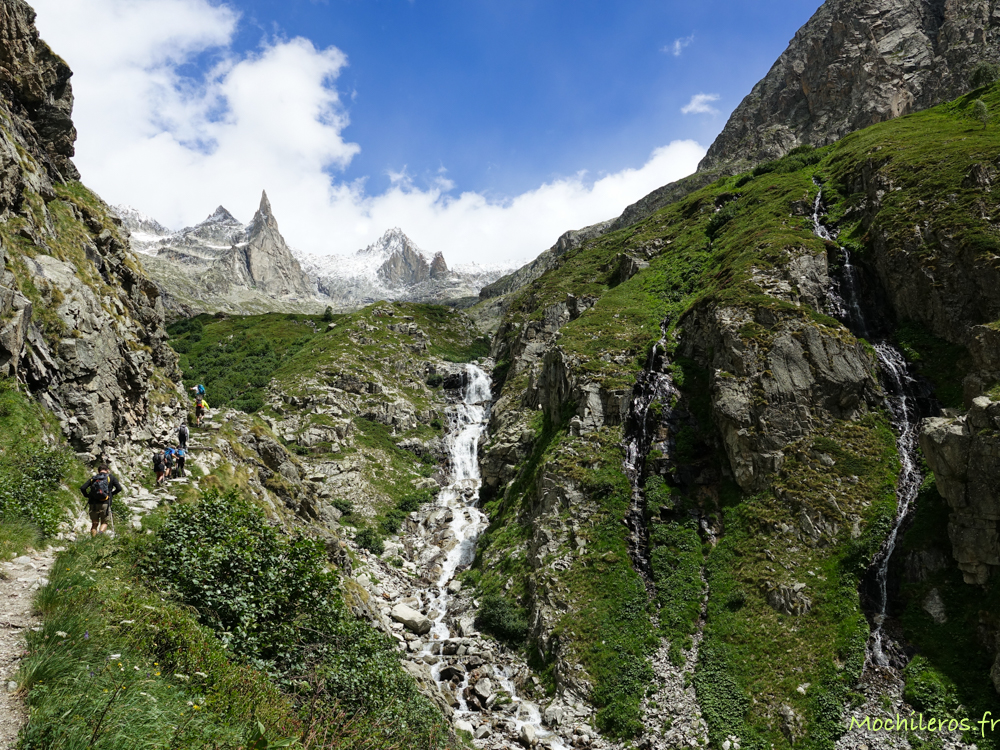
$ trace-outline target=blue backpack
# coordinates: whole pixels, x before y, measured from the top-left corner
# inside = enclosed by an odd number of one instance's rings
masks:
[[[204,396],[206,392],[204,385],[200,384],[196,385],[197,390],[197,394],[200,396]]]

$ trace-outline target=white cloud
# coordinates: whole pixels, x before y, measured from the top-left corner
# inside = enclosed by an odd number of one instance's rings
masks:
[[[682,54],[683,50],[694,42],[695,37],[693,33],[690,36],[676,39],[672,44],[662,47],[661,52],[672,54],[673,56],[678,57]]]
[[[254,54],[236,54],[231,45],[240,17],[231,8],[202,0],[33,0],[41,34],[74,68],[75,120],[79,133],[76,161],[86,182],[111,203],[129,203],[174,228],[197,223],[221,203],[245,221],[255,210],[261,189],[265,187],[288,242],[312,253],[349,253],[370,243],[389,227],[400,226],[425,250],[444,252],[449,263],[529,258],[551,245],[561,232],[610,218],[653,189],[693,172],[705,149],[692,141],[678,141],[655,150],[643,166],[593,178],[584,173],[553,180],[519,196],[496,201],[474,192],[458,193],[443,166],[429,188],[416,188],[405,169],[391,175],[390,188],[378,195],[367,194],[364,180],[345,182],[336,176],[360,150],[342,135],[349,121],[334,83],[347,58],[335,47],[320,50],[304,38],[268,40]],[[184,75],[184,64],[205,56],[214,61],[208,74],[195,79]]]
[[[700,93],[693,96],[687,105],[681,108],[681,112],[686,115],[689,114],[719,114],[718,110],[710,105],[721,98],[718,94],[710,94]]]

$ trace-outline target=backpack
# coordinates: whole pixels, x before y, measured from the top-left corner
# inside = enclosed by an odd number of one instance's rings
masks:
[[[153,465],[154,471],[158,472],[163,470],[164,466],[164,459],[163,454],[159,453],[155,453],[153,457]]]
[[[110,475],[99,473],[93,477],[91,487],[89,500],[93,503],[106,503],[110,501]]]
[[[196,408],[200,409],[204,408],[204,404],[203,400],[199,397],[196,401],[195,406],[197,407]]]
[[[199,396],[204,396],[206,392],[204,385],[200,384],[199,383],[196,387],[197,391],[196,391]]]
[[[189,437],[189,431],[187,425],[181,424],[180,428],[178,433],[181,438],[185,440]]]

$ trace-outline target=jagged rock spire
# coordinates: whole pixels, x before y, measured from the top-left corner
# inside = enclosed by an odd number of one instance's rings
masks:
[[[270,203],[265,191],[262,191],[261,199],[259,207],[251,223],[250,231],[251,235],[258,233],[266,228],[278,231],[278,225],[272,211]]]

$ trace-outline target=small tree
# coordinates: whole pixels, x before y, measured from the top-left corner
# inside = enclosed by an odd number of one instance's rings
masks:
[[[973,114],[983,125],[984,129],[986,128],[990,119],[990,114],[989,109],[985,102],[981,99],[977,99],[974,103],[973,108]]]
[[[327,306],[321,319],[325,322],[330,322],[333,320],[334,316],[333,310],[331,306]]]
[[[981,62],[975,67],[970,75],[969,80],[971,87],[975,89],[992,84],[1000,78],[1000,66],[993,63],[985,62]]]

